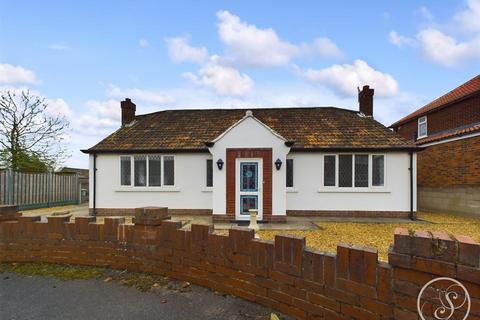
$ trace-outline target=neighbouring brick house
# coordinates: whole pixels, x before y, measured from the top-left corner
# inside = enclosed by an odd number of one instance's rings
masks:
[[[475,213],[480,214],[480,74],[470,80],[393,124],[391,127],[397,132],[426,150],[419,153],[417,158],[418,168],[418,206],[420,210],[466,213]]]
[[[90,155],[90,208],[92,213],[108,215],[133,214],[135,207],[150,206],[163,206],[177,214],[213,214],[214,221],[245,220],[249,218],[248,209],[257,209],[260,221],[285,221],[287,215],[325,215],[411,217],[416,213],[416,146],[373,119],[373,89],[365,86],[359,93],[360,111],[355,111],[331,107],[292,108],[170,110],[135,116],[136,106],[129,98],[121,102],[122,116],[122,127],[90,149],[82,151]]]

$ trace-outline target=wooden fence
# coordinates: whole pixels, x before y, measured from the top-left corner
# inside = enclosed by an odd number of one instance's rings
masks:
[[[48,207],[72,204],[77,204],[80,200],[80,188],[79,175],[76,173],[31,173],[17,172],[10,170],[0,171],[0,205],[18,205],[20,210]]]

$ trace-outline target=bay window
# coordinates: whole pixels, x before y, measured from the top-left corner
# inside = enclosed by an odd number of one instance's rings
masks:
[[[174,156],[150,155],[137,155],[133,156],[120,156],[120,186],[132,186],[132,180],[133,182],[133,187],[150,187],[175,186],[174,169]]]

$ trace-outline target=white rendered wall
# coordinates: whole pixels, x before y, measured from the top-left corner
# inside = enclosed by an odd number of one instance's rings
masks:
[[[226,148],[272,148],[272,215],[286,215],[286,156],[289,150],[285,145],[285,141],[276,135],[271,131],[252,117],[248,117],[228,131],[225,135],[218,140],[210,150],[213,156],[214,167],[213,174],[213,183],[214,187],[213,196],[213,214],[226,214]],[[283,164],[280,170],[276,170],[273,164],[279,158]],[[222,170],[218,169],[216,163],[218,159],[222,159],[225,164]],[[253,109],[253,117],[256,113]]]
[[[97,167],[96,200],[96,208],[133,208],[147,206],[164,206],[174,209],[212,209],[212,192],[206,188],[206,159],[210,159],[211,155],[207,153],[201,154],[188,154],[180,153],[174,154],[175,160],[174,174],[175,182],[175,187],[170,187],[158,188],[120,187],[120,175],[119,162],[120,155],[106,155],[98,154],[96,163]],[[90,208],[93,208],[93,155],[90,156]]]
[[[410,211],[410,176],[409,172],[410,158],[408,152],[397,152],[385,153],[386,172],[384,188],[369,188],[360,192],[354,188],[344,188],[336,190],[328,190],[323,187],[323,153],[297,153],[293,152],[287,157],[294,159],[294,187],[291,192],[287,192],[287,210],[324,210],[341,211],[345,210],[358,211]],[[414,209],[416,212],[416,157],[414,157]]]

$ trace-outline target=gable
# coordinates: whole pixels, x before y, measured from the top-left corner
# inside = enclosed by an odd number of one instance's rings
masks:
[[[259,142],[276,141],[282,143],[286,142],[287,140],[279,134],[258,119],[254,116],[252,110],[247,110],[245,116],[241,120],[237,122],[226,130],[212,141],[212,143],[220,142],[224,140],[235,141],[242,141]]]

